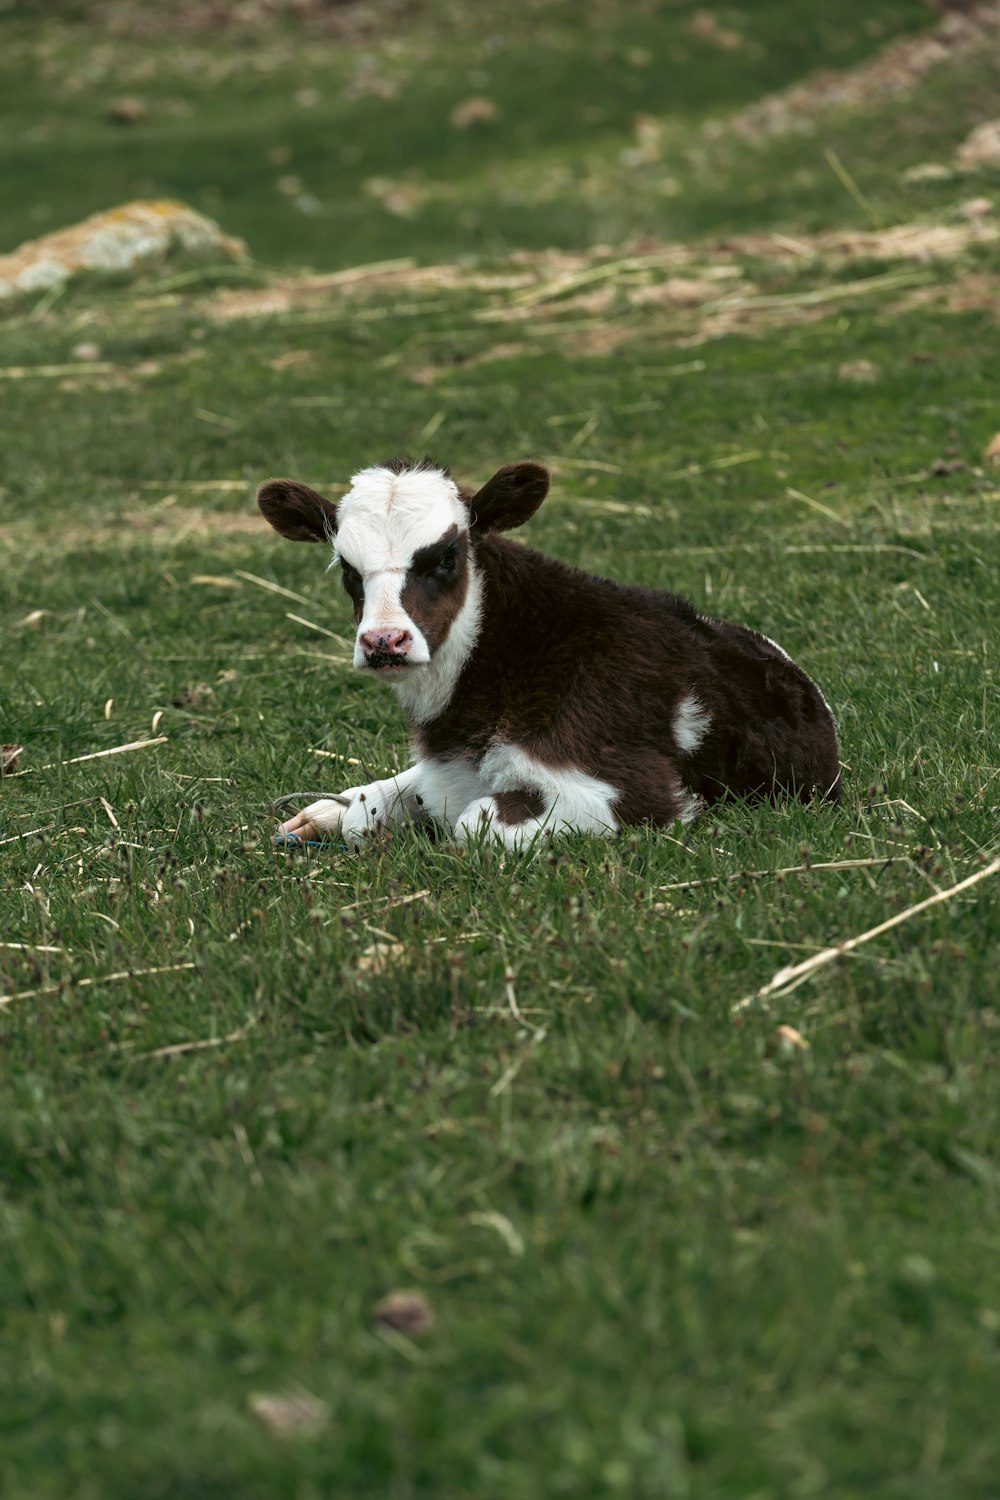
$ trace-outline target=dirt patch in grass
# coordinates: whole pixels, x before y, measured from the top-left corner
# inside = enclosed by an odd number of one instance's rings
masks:
[[[762,291],[758,284],[742,279],[724,286],[712,282],[686,283],[683,297],[671,297],[669,283],[626,290],[618,300],[610,289],[529,309],[513,307],[490,310],[485,316],[493,323],[521,325],[525,336],[521,343],[505,340],[464,360],[418,365],[410,376],[419,384],[430,385],[485,363],[532,356],[556,348],[564,355],[604,357],[629,344],[654,342],[660,348],[690,349],[730,335],[757,335],[772,329],[813,324],[842,313],[846,306],[881,298],[913,284],[923,273],[914,271],[860,277],[851,281],[777,292]],[[914,299],[926,292],[926,303],[957,312],[975,310],[986,304],[991,277],[970,277],[951,280],[945,285],[913,288]],[[903,303],[893,303],[892,309],[905,310]],[[591,317],[569,316],[589,312]]]
[[[503,272],[480,267],[444,263],[419,267],[408,259],[364,265],[323,276],[279,277],[263,288],[224,289],[205,300],[200,310],[213,320],[227,321],[251,317],[278,316],[328,303],[335,295],[346,299],[380,295],[387,290],[408,293],[455,291],[515,291],[536,285],[542,270],[549,276],[577,271],[590,263],[592,256],[546,252],[511,256],[511,270]]]
[[[970,272],[950,281],[913,289],[892,303],[887,310],[891,315],[909,313],[917,309],[942,308],[951,313],[989,312],[995,322],[1000,321],[1000,275],[987,272]]]
[[[983,200],[978,200],[959,211],[959,216],[953,221],[916,221],[876,230],[835,230],[807,236],[786,236],[778,234],[747,236],[728,243],[735,254],[767,260],[823,260],[833,266],[841,266],[858,261],[908,261],[923,262],[955,258],[975,246],[993,243],[1000,237],[1000,225],[992,216],[992,206]]]
[[[560,345],[564,350],[586,355],[606,355],[623,345],[652,337],[684,350],[736,334],[757,335],[772,329],[818,323],[843,312],[845,305],[889,296],[921,273],[907,273],[878,275],[832,285],[778,293],[767,293],[745,281],[720,296],[718,286],[710,299],[686,307],[659,300],[651,307],[641,291],[630,294],[629,303],[644,305],[644,315],[640,321],[624,318],[573,331]],[[942,281],[913,286],[885,305],[885,315],[892,316],[930,307],[956,314],[989,311],[997,322],[1000,308],[1000,278],[990,273],[969,271]]]
[[[812,74],[803,81],[759,100],[730,118],[708,121],[703,129],[712,139],[733,135],[743,139],[760,141],[792,133],[812,133],[820,116],[834,109],[865,109],[880,107],[911,92],[940,65],[1000,48],[1000,4],[988,3],[966,12],[948,11],[931,30],[895,40],[869,60],[841,73],[824,70]]]
[[[87,18],[115,34],[142,38],[187,36],[224,31],[239,36],[252,36],[277,24],[296,24],[311,33],[352,39],[396,27],[404,20],[423,11],[419,0],[178,0],[169,6],[153,6],[138,0],[95,0],[83,9]]]
[[[113,543],[126,546],[133,541],[173,547],[184,540],[224,535],[261,535],[263,522],[255,509],[236,512],[221,512],[195,506],[177,505],[175,496],[167,495],[165,499],[150,503],[148,507],[92,521],[70,522],[60,528],[60,544],[67,550],[83,546],[106,546]],[[0,532],[0,549],[13,551],[38,540],[37,520],[27,518],[8,523]]]
[[[1000,118],[982,122],[974,128],[964,142],[959,146],[955,157],[956,163],[960,168],[972,171],[984,168],[994,168],[1000,166]]]
[[[439,379],[460,370],[465,372],[483,365],[542,354],[544,350],[542,346],[511,341],[493,344],[472,356],[446,364],[424,364],[414,370],[411,377],[418,385],[431,386]]]
[[[877,230],[837,230],[795,237],[774,233],[746,235],[695,246],[646,240],[636,243],[625,257],[603,247],[587,253],[523,252],[511,257],[506,270],[457,264],[415,265],[409,260],[377,263],[323,276],[277,278],[266,287],[217,291],[199,303],[199,311],[214,321],[282,317],[325,307],[339,299],[348,302],[391,294],[476,293],[496,294],[494,303],[481,314],[484,320],[516,321],[543,316],[542,307],[557,303],[560,310],[597,314],[610,310],[616,293],[623,290],[630,304],[696,308],[718,299],[723,282],[730,293],[752,294],[756,288],[746,274],[748,263],[761,262],[788,265],[819,263],[831,270],[859,262],[918,263],[952,260],[971,250],[1000,240],[1000,228],[988,200],[975,200],[949,220],[916,221]]]
[[[554,338],[565,353],[605,356],[624,344],[650,337],[684,349],[732,334],[819,322],[861,299],[893,297],[903,290],[954,312],[983,308],[992,294],[992,277],[968,267],[938,284],[939,267],[1000,239],[1000,229],[986,200],[979,200],[948,222],[916,222],[873,231],[834,231],[794,238],[772,234],[745,236],[707,247],[643,246],[644,253],[612,260],[605,251],[591,256],[560,257],[556,275],[548,257],[534,260],[534,284],[514,286],[507,296],[490,300],[474,314],[475,322],[523,329],[522,343],[505,339],[458,362],[461,368],[533,354]],[[428,385],[455,372],[456,362],[422,363],[414,368],[413,379]],[[829,272],[856,266],[869,272],[846,279],[831,278]]]

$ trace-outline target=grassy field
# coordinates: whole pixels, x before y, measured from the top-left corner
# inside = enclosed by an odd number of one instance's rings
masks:
[[[0,739],[23,746],[19,776],[0,787],[0,1483],[10,1500],[379,1497],[995,1500],[1000,1482],[1000,912],[995,875],[920,913],[767,1003],[736,1009],[781,970],[986,870],[998,855],[998,470],[983,456],[997,429],[997,170],[907,178],[918,163],[943,163],[996,104],[1000,71],[980,50],[941,64],[900,101],[877,93],[776,135],[734,128],[734,116],[821,66],[851,69],[934,22],[918,0],[820,6],[767,0],[718,13],[725,41],[688,5],[515,5],[423,13],[393,38],[328,43],[280,29],[252,44],[209,37],[145,44],[13,12],[0,19],[0,249],[137,194],[177,194],[249,241],[245,266],[160,268],[131,285],[86,285],[4,306],[0,323]],[[524,540],[591,569],[672,589],[774,635],[818,680],[836,710],[847,771],[841,807],[721,808],[679,837],[638,829],[612,842],[570,838],[530,861],[403,836],[366,854],[275,852],[268,801],[283,790],[332,790],[406,763],[406,735],[392,695],[350,671],[348,604],[313,549],[283,546],[255,514],[256,482],[286,472],[334,490],[367,461],[428,448],[468,483],[523,455],[552,464],[554,491]],[[436,1318],[424,1334],[376,1319],[382,1297],[415,1290]],[[150,113],[131,128],[107,120],[109,98],[139,93]],[[496,117],[460,130],[450,112],[470,96],[490,99]],[[68,764],[146,738],[150,748]],[[369,260],[392,268],[336,279]]]

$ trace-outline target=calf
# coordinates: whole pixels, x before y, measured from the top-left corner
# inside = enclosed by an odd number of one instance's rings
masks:
[[[289,479],[266,482],[257,497],[263,515],[286,539],[330,544],[355,613],[354,666],[390,683],[408,716],[418,758],[399,776],[346,790],[338,800],[318,800],[282,826],[287,840],[339,833],[355,846],[374,831],[415,819],[443,825],[462,844],[484,829],[514,848],[557,829],[609,834],[627,824],[688,822],[720,797],[839,797],[838,741],[830,709],[815,684],[772,640],[747,627],[710,618],[674,594],[623,585],[576,570],[502,536],[530,519],[548,493],[549,472],[529,461],[503,467],[476,493],[461,491],[445,468],[396,459],[360,472],[339,504]]]

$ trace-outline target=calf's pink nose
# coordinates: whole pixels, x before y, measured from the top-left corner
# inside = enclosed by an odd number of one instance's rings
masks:
[[[360,638],[360,643],[365,652],[370,655],[382,652],[387,652],[405,657],[412,645],[412,634],[408,631],[400,629],[366,631]]]

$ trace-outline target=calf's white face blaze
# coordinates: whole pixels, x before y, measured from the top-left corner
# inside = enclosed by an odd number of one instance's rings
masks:
[[[335,553],[344,568],[345,582],[355,601],[356,634],[354,667],[375,670],[401,678],[413,668],[427,667],[467,607],[457,567],[467,568],[464,540],[470,519],[454,481],[441,469],[410,467],[399,472],[392,466],[378,466],[359,471],[339,506]],[[454,608],[431,608],[414,569],[428,553],[433,567],[440,549],[452,573],[446,581],[454,596]],[[445,583],[429,591],[440,596]]]

